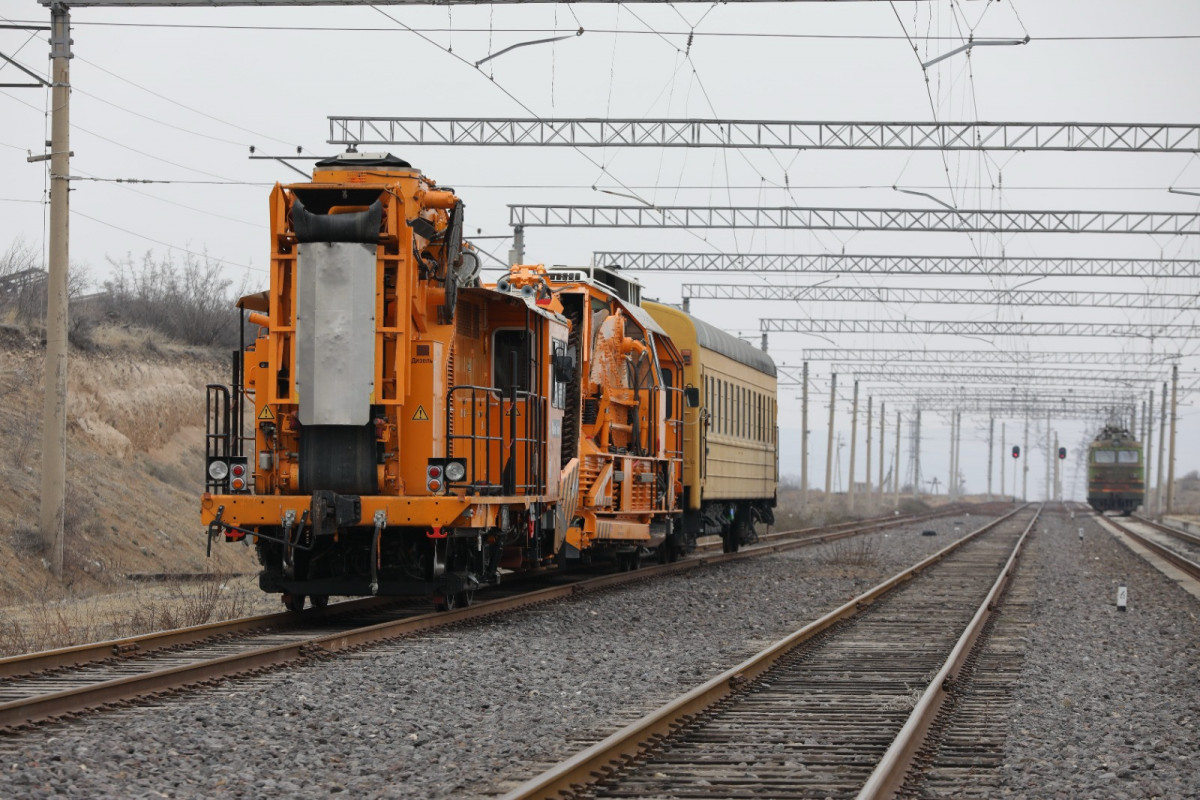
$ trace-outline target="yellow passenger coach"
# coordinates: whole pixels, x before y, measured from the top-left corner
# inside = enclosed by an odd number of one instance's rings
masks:
[[[669,382],[696,389],[691,395],[699,403],[685,409],[683,533],[691,544],[697,536],[721,534],[726,552],[732,552],[755,537],[754,523],[773,524],[778,474],[777,374],[774,362],[767,353],[672,306],[646,301],[641,305],[667,333],[683,355],[683,376],[663,376]]]

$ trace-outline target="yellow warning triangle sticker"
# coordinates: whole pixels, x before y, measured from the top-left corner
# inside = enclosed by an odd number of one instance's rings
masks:
[[[521,416],[520,409],[514,406],[509,408],[506,412],[505,416]]]
[[[421,404],[416,410],[411,419],[414,421],[427,421],[430,419],[427,413]]]
[[[257,417],[258,420],[273,420],[275,417],[269,405],[264,405]]]

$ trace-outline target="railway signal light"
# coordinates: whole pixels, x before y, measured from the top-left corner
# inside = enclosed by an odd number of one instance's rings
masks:
[[[1012,456],[1015,460],[1020,457],[1020,446],[1014,445],[1012,448]]]
[[[1064,447],[1060,447],[1058,450],[1058,457],[1060,460],[1066,458],[1067,453],[1067,449]]]

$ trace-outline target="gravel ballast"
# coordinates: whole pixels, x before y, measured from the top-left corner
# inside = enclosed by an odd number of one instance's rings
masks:
[[[1005,770],[1008,796],[1028,798],[1200,798],[1200,607],[1192,596],[1123,545],[1091,519],[1050,516],[1033,542],[1024,567],[1037,570],[1036,598],[1028,648],[1010,722]],[[1128,589],[1127,612],[1116,610],[1117,589],[1122,582]]]
[[[762,557],[550,604],[490,622],[466,625],[167,701],[33,731],[0,743],[0,793],[22,797],[325,797],[329,796],[455,798],[495,795],[722,671],[954,539],[955,517],[903,529]],[[1151,779],[1165,797],[1187,797],[1195,774],[1196,667],[1185,663],[1197,640],[1195,619],[1184,625],[1175,616],[1195,600],[1150,571],[1091,522],[1083,549],[1098,562],[1082,558],[1073,521],[1051,517],[1035,539],[1026,564],[1044,573],[1046,598],[1034,627],[1012,734],[1011,794],[1030,797],[1153,797]],[[1130,611],[1118,617],[1112,607],[1118,575],[1130,582]],[[974,516],[960,519],[963,533],[983,523]],[[1070,616],[1076,607],[1089,612],[1078,625]],[[1122,725],[1107,723],[1124,704]]]
[[[285,672],[281,671],[164,703],[40,729],[0,745],[0,792],[33,797],[63,794],[92,797],[324,796],[454,798],[497,794],[735,664],[949,542],[977,526],[985,520],[974,516],[949,518],[700,570],[685,576],[645,582],[513,614],[487,624],[471,624]],[[921,536],[923,529],[938,530],[939,536]]]

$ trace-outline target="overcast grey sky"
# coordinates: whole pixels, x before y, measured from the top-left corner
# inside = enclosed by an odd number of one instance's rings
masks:
[[[78,9],[73,12],[72,175],[72,192],[71,257],[98,283],[109,273],[108,257],[189,250],[221,260],[230,279],[262,283],[267,261],[267,197],[271,184],[301,179],[278,163],[247,160],[251,144],[259,154],[329,153],[327,115],[498,116],[539,116],[702,117],[797,120],[1195,122],[1200,102],[1200,4],[1183,0],[1006,0],[937,2],[754,3],[652,5],[586,5],[253,9]],[[393,151],[459,192],[468,205],[468,230],[507,234],[507,203],[627,203],[598,189],[628,187],[653,204],[933,207],[932,201],[892,190],[893,185],[923,191],[962,208],[1198,211],[1200,198],[1167,193],[1169,185],[1200,190],[1200,159],[1183,154],[806,152],[393,147]],[[1131,235],[991,235],[777,231],[528,230],[527,261],[586,264],[594,250],[628,250],[1200,258],[1196,238]],[[759,316],[1195,323],[1197,314],[1160,311],[695,301],[694,314],[757,342]],[[18,238],[44,248],[46,164],[26,164],[26,150],[41,154],[49,130],[47,91],[3,88],[0,98],[0,249]],[[987,342],[963,337],[833,336],[835,346],[1029,350],[1196,351],[1200,342],[1010,338]],[[1195,280],[968,278],[843,275],[829,285],[865,285],[1196,292]],[[683,280],[812,284],[831,277],[829,276],[643,275],[648,295],[676,302]],[[823,483],[828,367],[814,363],[810,475],[814,486]],[[983,491],[986,478],[986,419],[966,420],[962,462],[970,491]],[[45,33],[3,30],[0,51],[39,73],[47,68]],[[799,391],[781,391],[782,472],[799,472]],[[924,423],[923,476],[946,480],[949,430],[935,414]],[[922,72],[919,61],[955,48],[966,38],[1032,38],[1024,47],[980,47]],[[773,333],[770,347],[777,362],[799,364],[802,348],[832,346],[820,337]],[[1178,474],[1200,466],[1193,408],[1181,408]],[[33,0],[0,0],[3,20],[45,23],[49,13]],[[476,68],[474,61],[512,44],[580,29],[582,36],[513,51]],[[1080,422],[1054,421],[1061,441],[1074,449],[1095,431]],[[845,376],[836,426],[848,440],[849,379]],[[1039,452],[1030,462],[1030,495],[1041,495],[1043,461]],[[479,243],[503,259],[509,243],[488,238]],[[6,65],[0,82],[19,82],[20,73]]]

